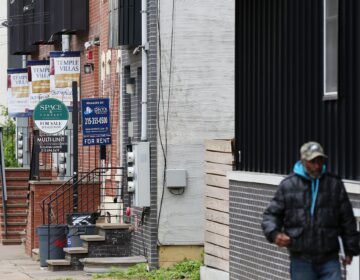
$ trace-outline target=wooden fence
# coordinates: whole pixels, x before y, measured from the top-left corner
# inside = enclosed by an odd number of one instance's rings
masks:
[[[207,140],[205,143],[205,161],[204,165],[205,173],[205,253],[204,259],[205,265],[211,267],[224,271],[229,272],[229,183],[226,177],[226,173],[233,170],[235,162],[234,157],[234,140]]]

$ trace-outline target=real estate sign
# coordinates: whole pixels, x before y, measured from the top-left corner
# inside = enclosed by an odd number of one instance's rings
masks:
[[[51,51],[50,54],[50,97],[57,99],[63,102],[66,106],[71,107],[73,99],[72,94],[72,82],[76,81],[78,85],[78,96],[80,96],[80,71],[81,67],[80,62],[80,52],[76,51],[67,52]]]
[[[47,134],[54,134],[59,132],[63,130],[66,126],[68,122],[69,117],[69,113],[66,105],[62,102],[56,99],[52,98],[48,98],[38,103],[34,110],[33,115],[33,119],[36,126],[43,132]]]
[[[17,69],[7,69],[7,83],[8,105],[8,112],[11,117],[28,117],[29,98],[28,77],[27,68],[21,68]]]
[[[38,145],[39,147],[40,152],[47,153],[64,153],[68,151],[68,139],[66,135],[50,135],[46,136],[36,136],[35,139],[35,145]]]
[[[48,60],[41,60],[39,61],[28,61],[27,64],[28,71],[29,93],[29,110],[34,110],[35,106],[41,101],[49,97],[50,93],[50,68]]]
[[[90,98],[86,99],[82,99],[82,117],[83,139],[83,145],[106,145],[111,144],[111,132],[110,117],[109,98]]]

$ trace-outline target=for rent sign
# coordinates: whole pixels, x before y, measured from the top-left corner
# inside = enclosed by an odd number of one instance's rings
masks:
[[[111,138],[110,117],[109,98],[93,98],[89,99],[82,99],[82,115],[83,125],[82,123],[83,131],[83,145],[106,145],[111,144]]]
[[[69,113],[67,108],[64,103],[56,99],[52,98],[48,98],[38,103],[34,110],[33,115],[33,119],[36,125],[39,129],[45,133],[49,134],[53,134],[57,133],[61,131],[66,127],[69,117]]]

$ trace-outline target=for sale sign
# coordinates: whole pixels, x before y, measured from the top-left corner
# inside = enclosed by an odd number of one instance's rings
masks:
[[[109,98],[92,98],[88,99],[82,99],[82,115],[83,141],[83,145],[106,145],[111,144],[111,136],[110,117]]]
[[[42,131],[47,134],[53,134],[57,133],[61,131],[66,127],[69,117],[69,113],[67,108],[64,103],[56,99],[52,98],[48,98],[38,103],[34,110],[33,115],[33,119],[37,127]]]

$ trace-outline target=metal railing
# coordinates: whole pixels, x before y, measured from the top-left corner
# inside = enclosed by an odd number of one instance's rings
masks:
[[[1,127],[0,128],[0,176],[2,191],[2,198],[3,214],[4,232],[4,236],[6,240],[8,232],[7,229],[7,190],[6,185],[5,166],[4,154],[3,143],[3,131]]]
[[[72,178],[62,185],[41,201],[43,225],[60,224],[67,224],[70,215],[82,213],[92,214],[97,213],[95,216],[110,219],[120,220],[123,215],[123,209],[117,209],[113,206],[118,206],[123,202],[124,184],[122,167],[110,167],[106,168],[96,168],[89,172],[79,176],[81,178],[76,181]],[[77,193],[73,190],[76,185]],[[73,202],[77,200],[77,205]]]

